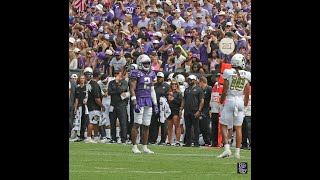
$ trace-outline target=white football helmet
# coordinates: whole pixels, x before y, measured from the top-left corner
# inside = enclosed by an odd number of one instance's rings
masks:
[[[148,72],[151,68],[151,60],[149,56],[145,54],[143,54],[139,56],[136,61],[137,63],[138,69],[141,70]]]
[[[182,74],[178,74],[178,76],[177,74],[175,78],[176,80],[179,84],[179,85],[183,85],[185,81],[185,78]]]
[[[84,74],[90,73],[93,74],[93,71],[91,67],[86,67],[84,70]]]
[[[245,67],[246,61],[245,57],[241,54],[237,53],[239,54],[235,54],[231,59],[232,68],[233,67],[240,67],[238,68],[244,69]]]
[[[170,73],[168,76],[169,81],[170,80],[173,80],[173,77],[174,73]]]

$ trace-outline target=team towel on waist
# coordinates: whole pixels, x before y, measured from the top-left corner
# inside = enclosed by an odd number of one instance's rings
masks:
[[[171,110],[168,103],[166,98],[164,97],[160,97],[160,122],[163,123],[164,123],[166,119],[170,116],[171,112]]]

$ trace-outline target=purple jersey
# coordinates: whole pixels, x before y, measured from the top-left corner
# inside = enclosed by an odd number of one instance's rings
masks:
[[[134,12],[137,5],[136,3],[131,4],[129,3],[125,4],[124,3],[124,7],[126,8],[126,14],[131,14],[131,16]]]
[[[137,80],[135,94],[136,92],[137,102],[140,106],[147,106],[152,107],[151,90],[151,88],[153,80],[155,80],[156,76],[155,72],[154,71],[150,71],[147,73],[145,73],[139,70],[131,70],[130,75],[130,79],[135,79]]]

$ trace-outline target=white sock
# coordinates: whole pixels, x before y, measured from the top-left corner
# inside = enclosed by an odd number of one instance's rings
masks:
[[[228,144],[231,144],[232,139],[228,139]]]
[[[143,145],[143,148],[144,150],[147,149],[147,145]]]
[[[236,148],[235,151],[236,154],[240,154],[240,148]]]
[[[120,134],[120,127],[116,127],[116,137],[120,137],[119,132]]]
[[[106,137],[109,138],[111,138],[111,133],[110,129],[105,129],[106,133]]]
[[[136,149],[137,149],[137,145],[133,145],[133,148]]]
[[[184,134],[181,134],[180,138],[180,142],[183,142],[184,138]]]
[[[225,151],[230,150],[230,145],[229,144],[225,144],[224,147],[224,149]]]

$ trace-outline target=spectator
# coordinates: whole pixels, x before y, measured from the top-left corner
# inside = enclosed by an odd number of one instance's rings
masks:
[[[243,120],[242,127],[242,138],[241,149],[246,149],[250,150],[251,148],[251,85],[250,88],[248,104],[245,108],[244,111],[244,115],[245,115]]]
[[[219,90],[220,86],[222,88],[219,83],[220,76],[220,72],[215,75],[215,81],[214,85],[212,89],[210,102],[210,106],[211,110],[210,109],[209,113],[211,120],[211,132],[212,142],[211,146],[214,147],[218,147],[218,139],[219,113],[219,105],[220,99]]]
[[[71,136],[71,131],[73,127],[74,117],[74,109],[75,97],[77,84],[76,82],[77,78],[74,76],[70,76],[69,85],[69,139]]]
[[[69,51],[69,69],[74,70],[78,68],[78,60],[77,60],[75,52],[72,50],[73,51]]]
[[[119,71],[123,72],[124,70],[124,66],[126,65],[126,61],[124,57],[122,57],[120,51],[116,51],[115,55],[110,62],[109,72],[109,76],[114,77],[114,71]]]
[[[79,86],[76,88],[75,101],[74,110],[74,114],[79,114],[80,124],[80,132],[77,140],[76,140],[77,142],[82,141],[85,139],[85,136],[84,136],[86,129],[88,125],[89,115],[88,117],[88,112],[86,111],[87,107],[86,103],[84,102],[86,95],[86,88],[87,90],[86,83],[86,79],[84,75],[81,75],[79,78],[78,82]]]
[[[109,110],[110,114],[111,134],[111,139],[110,143],[114,143],[117,142],[116,135],[116,121],[118,117],[120,124],[121,141],[122,143],[126,143],[127,137],[127,110],[128,98],[122,98],[122,94],[128,92],[128,82],[123,78],[122,73],[121,71],[115,69],[114,73],[115,79],[111,81],[110,82],[108,86],[108,93],[111,97],[111,101]]]
[[[182,93],[180,92],[180,88],[178,83],[176,80],[172,80],[170,84],[170,89],[168,93],[168,100],[169,106],[171,110],[171,115],[168,117],[166,122],[168,127],[168,143],[166,143],[172,145],[173,124],[175,128],[176,140],[175,145],[178,146],[180,146],[181,131],[180,124],[180,120],[179,111],[181,106],[182,98]]]
[[[168,72],[174,72],[175,70],[175,62],[174,64],[175,60],[175,57],[171,57],[167,60],[167,64],[164,65],[163,71]]]

